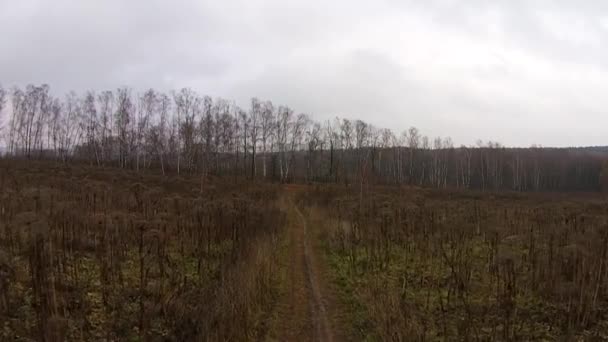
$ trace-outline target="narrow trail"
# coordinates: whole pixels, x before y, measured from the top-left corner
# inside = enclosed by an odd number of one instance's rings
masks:
[[[326,290],[324,286],[323,277],[318,263],[320,258],[316,254],[316,250],[313,243],[314,235],[309,229],[306,218],[294,202],[292,198],[287,196],[284,200],[284,208],[288,214],[288,226],[289,254],[286,260],[286,292],[279,305],[278,313],[275,324],[275,335],[271,340],[282,341],[308,341],[333,342],[335,336],[331,326],[328,311],[328,302],[324,294]]]
[[[311,296],[310,301],[312,318],[315,329],[315,341],[329,342],[333,341],[333,335],[329,324],[328,317],[317,276],[318,273],[312,260],[313,256],[312,255],[308,233],[308,225],[306,219],[298,207],[294,205],[295,210],[300,220],[303,231],[304,239],[304,257],[305,261],[308,284],[311,290]]]

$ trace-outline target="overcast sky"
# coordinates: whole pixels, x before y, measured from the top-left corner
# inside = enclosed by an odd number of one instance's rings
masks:
[[[367,1],[345,0],[266,1],[250,0],[191,1],[181,0],[0,0],[0,83],[5,86],[48,83],[55,92],[113,89],[125,85],[138,89],[154,88],[166,90],[190,87],[202,94],[233,99],[245,107],[252,96],[291,106],[297,112],[306,112],[320,121],[337,116],[362,119],[375,125],[400,131],[414,125],[429,136],[451,136],[456,144],[473,144],[477,139],[498,141],[506,145],[528,146],[535,143],[545,146],[608,145],[608,0],[571,1],[513,0],[495,1],[473,0]]]

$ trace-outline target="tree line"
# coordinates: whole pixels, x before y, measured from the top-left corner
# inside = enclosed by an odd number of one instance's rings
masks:
[[[232,101],[200,95],[188,88],[167,92],[152,89],[138,93],[127,87],[98,92],[88,91],[82,94],[71,92],[62,97],[53,96],[47,84],[5,89],[0,86],[0,114],[4,114],[2,132],[6,156],[33,159],[52,159],[63,162],[83,162],[102,167],[130,168],[139,171],[157,169],[164,174],[191,173],[243,177],[259,180],[290,182],[304,181],[311,182],[399,184],[445,188],[527,191],[591,191],[600,189],[606,151],[599,149],[549,148],[507,148],[496,142],[479,142],[474,146],[455,146],[451,138],[427,137],[414,126],[401,132],[376,127],[364,121],[340,118],[320,122],[287,106],[252,98],[248,108],[241,108]]]

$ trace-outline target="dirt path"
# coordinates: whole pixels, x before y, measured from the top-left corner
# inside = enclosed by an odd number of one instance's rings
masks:
[[[328,318],[327,300],[323,297],[325,289],[317,257],[312,240],[314,236],[310,231],[305,217],[291,198],[286,198],[284,202],[288,217],[289,241],[288,264],[286,265],[287,275],[285,280],[287,284],[285,293],[279,304],[275,325],[275,332],[271,339],[279,341],[309,341],[334,342],[334,336],[330,322]]]
[[[314,255],[311,249],[311,245],[308,232],[308,225],[306,219],[298,207],[294,205],[296,213],[300,219],[304,237],[304,250],[303,250],[308,283],[311,291],[311,298],[309,298],[311,307],[311,312],[315,329],[315,341],[320,341],[329,342],[333,341],[331,328],[329,324],[327,313],[320,288],[318,277],[320,273],[317,262],[313,262]]]

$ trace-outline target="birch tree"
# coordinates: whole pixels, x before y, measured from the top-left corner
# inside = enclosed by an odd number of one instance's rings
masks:
[[[116,138],[118,142],[118,160],[120,168],[125,168],[127,163],[127,159],[130,152],[129,150],[130,134],[129,128],[132,120],[133,112],[134,108],[131,97],[131,89],[124,87],[126,88],[119,88],[116,93],[116,106],[115,121],[117,136]]]
[[[207,174],[211,168],[211,156],[217,148],[217,141],[214,137],[216,123],[215,122],[213,112],[213,102],[211,98],[206,95],[202,100],[202,118],[200,122],[200,131],[202,142],[201,146],[203,151],[203,173]]]
[[[274,126],[273,123],[275,119],[274,116],[274,107],[271,101],[267,101],[263,103],[262,112],[260,120],[261,137],[262,147],[262,159],[263,178],[266,179],[267,175],[267,145],[273,137],[274,130],[273,129]]]
[[[83,114],[86,120],[86,126],[85,124],[86,134],[86,142],[89,158],[90,165],[93,165],[93,160],[99,167],[100,163],[100,154],[97,145],[97,129],[98,125],[97,110],[95,100],[95,94],[92,92],[87,92],[84,99],[83,108]]]
[[[251,106],[249,118],[250,128],[249,126],[250,141],[252,153],[251,156],[251,179],[255,179],[256,175],[256,150],[258,142],[259,136],[259,126],[262,114],[262,103],[256,98],[251,98]]]
[[[420,143],[420,134],[418,128],[411,126],[408,131],[407,142],[409,155],[408,162],[408,180],[409,184],[413,184],[415,176],[415,167],[417,162],[417,158],[418,150]]]
[[[280,175],[280,179],[283,183],[287,177],[287,166],[286,153],[288,138],[289,128],[290,130],[291,119],[293,115],[293,111],[289,107],[281,106],[278,110],[278,114],[276,119],[276,137],[278,153],[279,167]]]
[[[3,114],[5,106],[6,106],[7,98],[7,94],[5,89],[0,84],[0,133],[4,135],[4,126],[5,126]]]
[[[177,145],[178,147],[177,162],[178,175],[180,168],[180,163],[181,149],[183,149],[183,154],[185,158],[186,168],[191,171],[194,165],[195,151],[195,144],[196,120],[199,109],[200,99],[192,89],[184,88],[174,94],[175,107],[177,116],[178,134]]]
[[[97,100],[99,111],[99,120],[100,148],[101,164],[104,165],[106,161],[112,157],[112,147],[110,144],[110,137],[112,137],[113,127],[114,97],[113,91],[102,91],[98,96]]]

